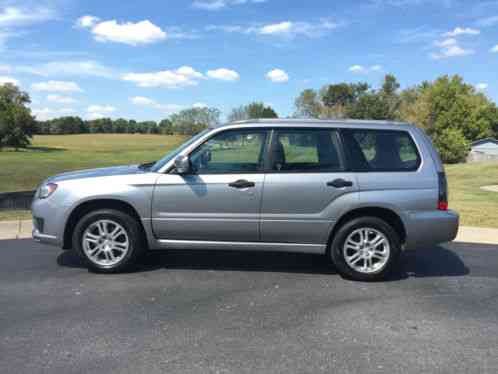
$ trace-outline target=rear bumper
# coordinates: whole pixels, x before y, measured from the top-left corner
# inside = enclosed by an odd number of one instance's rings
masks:
[[[409,221],[406,225],[407,234],[407,238],[405,246],[406,249],[415,249],[453,241],[457,236],[459,224],[459,214],[453,211],[450,210],[446,211],[441,211],[419,212],[409,214]]]

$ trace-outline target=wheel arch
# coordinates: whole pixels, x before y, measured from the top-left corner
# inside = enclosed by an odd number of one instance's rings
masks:
[[[346,223],[356,218],[365,217],[376,217],[385,221],[390,224],[399,236],[401,243],[406,243],[407,234],[405,225],[400,215],[393,210],[389,208],[378,206],[369,206],[367,207],[362,207],[351,210],[342,215],[334,225],[330,233],[327,248],[329,249],[338,230]]]
[[[145,243],[147,242],[146,232],[141,219],[137,211],[130,203],[117,199],[100,198],[86,201],[79,204],[72,210],[65,224],[63,238],[63,249],[70,249],[72,246],[72,238],[74,230],[79,220],[85,215],[92,211],[104,209],[110,209],[117,210],[130,215],[137,220]]]

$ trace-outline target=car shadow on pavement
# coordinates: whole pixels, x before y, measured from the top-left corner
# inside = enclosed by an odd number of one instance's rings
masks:
[[[336,274],[334,267],[325,256],[321,255],[294,253],[266,252],[185,250],[172,250],[152,252],[143,257],[132,272],[145,272],[163,269],[206,270],[229,271],[265,272],[277,272],[315,274]],[[455,252],[440,246],[430,248],[403,252],[400,261],[399,267],[389,276],[388,281],[393,281],[405,279],[412,277],[439,277],[462,276],[469,274],[469,270],[458,255]],[[57,262],[61,267],[85,268],[84,264],[78,256],[71,251],[65,251],[58,256]]]
[[[411,277],[419,278],[428,277],[449,277],[464,276],[470,273],[469,269],[462,260],[458,254],[453,251],[442,246],[436,246],[434,247],[417,249],[415,250],[408,250],[402,253],[398,269],[389,276],[388,280],[396,280],[405,279]]]

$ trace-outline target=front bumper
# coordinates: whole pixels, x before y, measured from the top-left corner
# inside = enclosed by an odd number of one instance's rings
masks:
[[[56,236],[51,235],[43,234],[37,229],[33,229],[32,234],[33,240],[40,243],[52,245],[56,246],[60,246],[60,242]]]
[[[32,237],[36,241],[42,243],[61,247],[62,245],[63,230],[64,224],[64,210],[52,199],[38,199],[34,198],[32,205],[33,225]]]
[[[409,221],[406,226],[407,232],[407,239],[405,247],[406,249],[429,248],[434,245],[453,241],[457,236],[459,225],[459,215],[454,211],[449,210],[447,211],[439,211],[419,212],[413,213],[409,215]]]

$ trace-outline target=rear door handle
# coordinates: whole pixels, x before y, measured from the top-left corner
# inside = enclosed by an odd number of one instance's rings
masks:
[[[333,187],[336,188],[351,187],[353,186],[353,182],[352,181],[348,181],[341,178],[331,181],[327,182],[327,186]]]
[[[253,182],[242,179],[229,183],[229,186],[234,188],[241,189],[246,188],[255,187],[255,183]]]

